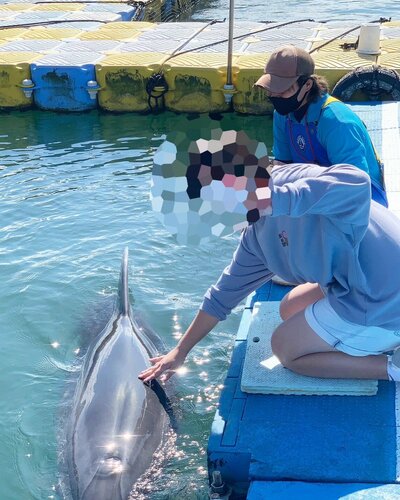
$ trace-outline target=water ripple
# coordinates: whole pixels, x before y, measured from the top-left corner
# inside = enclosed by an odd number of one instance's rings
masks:
[[[130,282],[132,303],[169,348],[174,344],[189,323],[207,287],[215,280],[233,252],[238,238],[206,243],[203,247],[180,247],[161,226],[151,210],[149,191],[153,152],[169,130],[187,129],[187,119],[168,113],[157,118],[126,115],[83,114],[79,119],[79,128],[75,124],[76,116],[35,112],[3,114],[0,124],[0,181],[2,185],[0,235],[0,253],[2,316],[0,363],[0,386],[3,414],[0,430],[4,455],[13,456],[14,460],[2,466],[3,475],[11,480],[0,484],[0,498],[52,498],[56,486],[59,451],[57,441],[59,426],[63,425],[60,413],[69,411],[73,392],[71,384],[81,369],[81,355],[110,316],[117,288],[122,250],[127,245],[130,250]],[[228,352],[240,316],[234,314],[196,349],[188,360],[188,373],[183,377],[176,377],[176,385],[185,419],[183,432],[185,437],[177,436],[176,454],[169,459],[162,476],[152,484],[151,496],[183,494],[190,498],[194,491],[206,492],[206,474],[205,445],[228,362]],[[207,117],[192,121],[189,126],[203,128]],[[248,121],[256,138],[261,122]]]

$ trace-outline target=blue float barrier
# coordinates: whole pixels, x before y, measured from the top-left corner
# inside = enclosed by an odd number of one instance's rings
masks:
[[[63,56],[57,55],[46,56],[31,66],[32,78],[34,85],[34,102],[41,109],[57,111],[83,111],[97,108],[96,92],[90,86],[89,82],[95,82],[95,64],[105,56],[98,53],[85,52],[81,53],[64,54]]]

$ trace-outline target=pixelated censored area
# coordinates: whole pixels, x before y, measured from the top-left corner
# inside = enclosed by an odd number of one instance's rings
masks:
[[[214,129],[201,132],[201,137],[196,139],[181,132],[170,134],[157,150],[154,156],[151,189],[151,197],[153,209],[169,232],[174,235],[179,243],[188,244],[196,244],[213,236],[222,237],[244,228],[248,225],[257,221],[269,204],[270,192],[268,187],[270,162],[267,149],[264,143],[250,139],[244,131]]]

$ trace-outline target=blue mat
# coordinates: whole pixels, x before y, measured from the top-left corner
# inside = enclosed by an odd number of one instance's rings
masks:
[[[397,479],[397,433],[395,409],[395,385],[388,382],[379,382],[377,395],[372,397],[330,396],[292,396],[245,394],[240,389],[240,379],[246,346],[244,331],[250,317],[249,310],[245,310],[233,353],[232,360],[221,396],[219,410],[215,416],[208,447],[209,471],[220,470],[225,480],[233,486],[235,493],[245,495],[250,483],[254,481],[291,481],[345,483],[395,483]],[[289,289],[268,282],[252,298],[249,305],[260,300],[279,300]]]

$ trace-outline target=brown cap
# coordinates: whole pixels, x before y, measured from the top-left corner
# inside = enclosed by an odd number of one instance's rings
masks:
[[[314,71],[314,62],[308,52],[303,49],[290,45],[286,45],[280,47],[272,53],[265,66],[264,73],[254,85],[259,86],[273,93],[282,93],[289,89],[300,75],[310,76]]]

